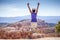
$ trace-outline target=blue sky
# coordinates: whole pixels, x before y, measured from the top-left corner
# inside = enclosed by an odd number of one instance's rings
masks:
[[[40,8],[39,6],[38,16],[60,16],[60,0],[0,0],[0,17],[10,17],[23,16],[30,15],[30,13],[28,9],[26,4],[29,2],[30,4],[31,9],[34,8],[38,7],[37,6],[37,3],[40,2]]]

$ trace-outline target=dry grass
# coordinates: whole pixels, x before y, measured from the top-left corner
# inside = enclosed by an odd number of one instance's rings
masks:
[[[37,38],[50,37],[60,37],[60,34],[56,33],[43,33],[46,32],[42,29],[37,29],[36,28],[35,33],[38,33],[42,35],[33,35],[33,33],[34,32],[30,31],[25,32],[27,31],[22,31],[22,32],[18,30],[19,31],[7,32],[8,31],[3,29],[1,30],[0,31],[0,39],[33,39]],[[46,31],[47,31],[47,30],[46,29]],[[49,29],[49,31],[50,31],[50,30]]]

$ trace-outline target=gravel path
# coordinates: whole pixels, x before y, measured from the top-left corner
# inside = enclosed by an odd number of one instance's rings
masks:
[[[0,39],[1,40],[60,40],[60,37],[45,37],[47,38],[43,38],[35,39]]]

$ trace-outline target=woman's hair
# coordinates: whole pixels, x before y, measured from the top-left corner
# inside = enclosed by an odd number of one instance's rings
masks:
[[[35,12],[35,9],[32,9],[32,12]]]

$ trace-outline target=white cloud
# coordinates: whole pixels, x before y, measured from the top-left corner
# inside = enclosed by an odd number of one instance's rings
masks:
[[[30,15],[28,8],[22,8],[11,6],[4,6],[0,7],[0,16],[3,17],[10,17],[21,16]],[[38,14],[38,16],[60,16],[60,10],[59,12],[60,9],[58,8],[54,8],[56,7],[52,8],[51,7],[49,8],[44,8],[40,7]]]
[[[11,7],[3,7],[0,9],[1,11],[0,12],[0,16],[12,17],[17,16],[22,16],[29,15],[29,11],[28,13],[27,9],[23,8]]]
[[[56,7],[52,8],[54,7],[47,8],[49,7],[45,8],[40,8],[38,14],[40,16],[60,16],[60,8],[54,8]]]

